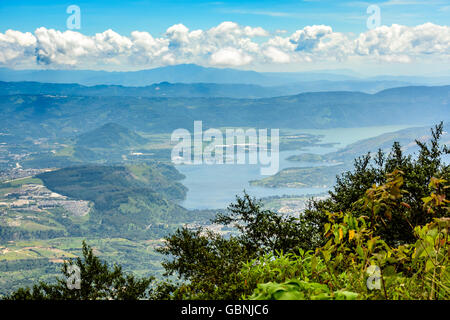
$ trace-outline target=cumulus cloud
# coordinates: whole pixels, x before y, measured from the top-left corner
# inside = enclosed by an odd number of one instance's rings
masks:
[[[281,64],[301,62],[328,61],[345,61],[354,57],[374,59],[392,62],[408,63],[420,58],[425,59],[440,58],[450,60],[450,27],[428,23],[413,27],[397,25],[384,26],[353,36],[335,31],[329,26],[323,25],[307,26],[290,34],[275,31],[272,33],[260,27],[243,26],[228,21],[206,30],[191,30],[183,24],[177,24],[169,27],[161,37],[155,37],[145,31],[134,31],[129,35],[122,35],[110,29],[92,36],[73,31],[60,31],[43,27],[36,29],[34,33],[9,30],[0,34],[0,66],[21,67],[41,65],[51,68],[95,68],[108,66],[113,69],[117,66],[132,69],[182,63],[195,63],[203,65],[239,67],[254,64]]]
[[[290,38],[290,42],[296,45],[295,51],[310,51],[314,50],[317,46],[323,39],[324,37],[333,33],[332,28],[328,26],[320,25],[316,26],[308,26],[301,30],[297,30]]]
[[[375,56],[387,61],[410,62],[416,57],[425,55],[450,56],[450,27],[437,25],[429,23],[413,27],[408,27],[394,24],[390,27],[384,26],[369,31],[360,35],[355,42],[355,53],[367,56]]]
[[[249,64],[253,60],[250,56],[246,54],[241,51],[231,47],[227,47],[229,48],[224,48],[212,54],[210,61],[212,65],[233,66],[240,66]]]
[[[36,46],[36,37],[28,32],[24,33],[17,31],[11,30],[7,30],[4,34],[0,33],[0,64],[7,66],[13,66],[20,62],[25,60],[29,60],[33,57]]]
[[[286,63],[290,62],[290,56],[286,53],[275,47],[271,46],[268,46],[263,53],[266,57],[270,59],[271,62],[276,63]]]

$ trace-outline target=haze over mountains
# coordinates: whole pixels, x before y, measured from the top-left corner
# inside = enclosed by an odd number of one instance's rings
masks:
[[[396,81],[355,81],[317,81],[288,84],[284,86],[267,87],[251,84],[229,84],[207,83],[175,83],[163,82],[141,87],[127,87],[119,85],[105,85],[85,86],[77,84],[70,84],[31,82],[0,82],[0,95],[23,94],[75,95],[76,96],[129,96],[152,97],[218,97],[241,98],[264,98],[291,95],[307,92],[348,91],[355,91],[369,93],[375,93],[382,90],[390,88],[403,86],[410,84]]]
[[[102,92],[108,85],[138,87],[151,86],[147,88],[133,88],[143,96],[214,96],[244,98],[270,97],[284,95],[297,94],[302,92],[325,91],[359,91],[369,93],[374,93],[384,89],[412,85],[442,85],[450,83],[450,77],[438,77],[434,78],[401,76],[380,76],[368,78],[347,70],[343,70],[312,72],[273,73],[249,71],[232,69],[207,68],[191,64],[184,64],[139,71],[115,72],[84,70],[16,70],[0,68],[0,81],[57,83],[64,84],[79,84],[85,86],[103,86],[84,90],[85,93]],[[124,95],[122,87],[112,87],[120,95]],[[65,88],[70,92],[77,92],[84,89],[80,88]],[[160,84],[167,81],[172,84]],[[186,84],[196,84],[193,86],[186,86]],[[28,90],[32,90],[32,85],[29,86]],[[35,86],[33,90],[37,90]]]
[[[43,83],[37,82],[0,82],[0,95],[23,94],[71,95],[80,96],[126,96],[149,97],[218,97],[241,98],[259,98],[279,96],[290,94],[293,90],[295,94],[300,88],[263,87],[258,85],[240,84],[188,83],[174,83],[164,82],[142,87],[128,87],[117,85],[105,85],[85,86],[76,84]]]
[[[389,89],[375,94],[368,94],[356,92],[330,92],[304,93],[296,95],[261,99],[201,98],[156,98],[140,97],[33,95],[23,94],[3,96],[0,100],[0,106],[3,116],[0,120],[0,125],[5,132],[14,136],[53,137],[70,137],[99,127],[110,122],[118,123],[132,130],[148,132],[170,132],[179,128],[191,129],[195,120],[202,120],[205,127],[223,127],[227,126],[273,128],[321,128],[354,127],[397,124],[416,125],[426,125],[449,120],[450,94],[450,85],[439,87],[409,87]]]
[[[136,133],[118,124],[114,123],[108,123],[98,128],[80,135],[76,139],[76,145],[78,146],[92,148],[121,148],[141,145],[147,142],[147,140]]]
[[[303,81],[328,80],[354,80],[358,77],[340,74],[326,73],[294,73],[290,74],[280,73],[264,73],[226,68],[209,68],[200,66],[193,64],[181,64],[179,65],[169,66],[137,71],[116,72],[85,70],[16,70],[0,68],[0,81],[31,81],[61,83],[77,83],[85,85],[110,84],[129,86],[143,86],[161,82],[182,83],[225,83],[254,84],[268,86],[284,85],[288,83]]]

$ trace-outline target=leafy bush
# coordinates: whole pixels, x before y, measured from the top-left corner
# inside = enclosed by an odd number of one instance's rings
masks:
[[[260,284],[250,299],[255,300],[355,300],[358,295],[357,293],[345,291],[339,291],[331,292],[328,286],[323,284],[308,282],[297,280],[290,280],[281,284],[271,282],[264,284]]]
[[[312,299],[331,298],[386,299],[450,299],[450,277],[449,262],[450,242],[449,236],[450,218],[446,217],[438,218],[423,226],[415,226],[413,232],[417,240],[410,244],[391,246],[379,236],[375,235],[378,227],[386,223],[385,219],[398,204],[406,190],[401,189],[403,183],[402,172],[398,170],[388,175],[386,184],[371,187],[355,205],[368,214],[355,217],[353,212],[328,213],[328,222],[324,225],[326,244],[312,252],[300,250],[298,254],[267,255],[246,263],[240,272],[249,288],[256,287],[249,299]],[[430,214],[441,211],[448,217],[450,209],[443,190],[449,187],[445,179],[431,179],[430,186],[433,190],[430,196],[423,199],[423,214]],[[401,202],[407,209],[409,204]]]
[[[367,214],[365,212],[354,207],[356,202],[367,196],[366,191],[375,185],[382,185],[386,183],[390,173],[398,170],[402,172],[403,186],[402,202],[408,203],[409,207],[404,206],[398,201],[396,206],[391,206],[391,211],[382,220],[388,219],[389,223],[380,225],[376,231],[376,235],[381,237],[391,245],[395,245],[409,243],[416,240],[411,226],[422,226],[432,221],[433,215],[423,213],[423,198],[430,195],[429,183],[437,177],[450,181],[450,166],[444,162],[443,156],[450,153],[446,145],[441,146],[439,142],[443,134],[443,122],[431,130],[432,139],[428,144],[415,140],[419,147],[418,156],[404,155],[400,144],[394,143],[391,152],[387,155],[380,150],[376,155],[368,154],[355,160],[354,169],[337,177],[337,182],[330,194],[329,199],[311,202],[302,219],[311,225],[314,233],[323,234],[323,228],[327,220],[327,212],[353,211],[355,216]],[[434,216],[442,217],[446,214],[444,209],[439,209]],[[444,189],[443,193],[448,200],[450,189]],[[321,237],[322,246],[327,239]]]

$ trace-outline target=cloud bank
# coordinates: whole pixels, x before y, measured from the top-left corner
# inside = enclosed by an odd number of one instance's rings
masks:
[[[155,37],[144,31],[133,31],[128,37],[109,30],[89,36],[73,31],[60,31],[43,27],[36,29],[34,33],[9,30],[0,34],[0,66],[20,68],[42,66],[49,68],[73,68],[77,69],[127,67],[132,69],[184,63],[194,63],[206,66],[239,67],[255,64],[282,64],[323,61],[348,61],[355,58],[364,58],[387,62],[402,63],[411,63],[419,59],[433,61],[440,60],[450,62],[450,27],[428,23],[412,27],[399,25],[383,26],[354,36],[334,31],[330,26],[322,25],[308,26],[289,35],[278,32],[270,32],[260,27],[241,26],[233,22],[225,22],[207,30],[191,30],[182,24],[174,25],[168,28],[163,36]]]

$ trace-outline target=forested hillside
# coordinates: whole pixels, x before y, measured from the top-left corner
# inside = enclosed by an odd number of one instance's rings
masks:
[[[50,190],[74,199],[90,201],[94,204],[93,211],[90,215],[89,223],[90,233],[102,235],[137,237],[143,237],[146,232],[149,236],[159,224],[171,224],[175,222],[189,221],[189,212],[172,201],[185,199],[186,187],[175,181],[183,177],[173,172],[162,164],[150,165],[143,164],[128,167],[122,166],[85,166],[71,167],[41,174],[37,176]],[[159,167],[166,170],[160,172]]]

